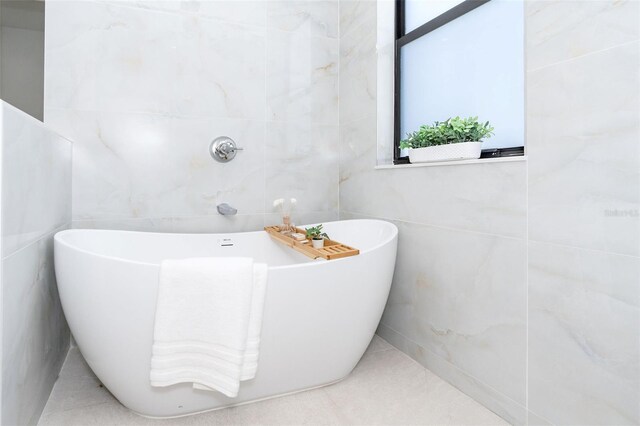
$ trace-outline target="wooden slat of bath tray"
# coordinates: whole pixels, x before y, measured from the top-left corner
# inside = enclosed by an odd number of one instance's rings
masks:
[[[311,242],[304,243],[296,240],[291,237],[281,234],[279,230],[278,226],[268,226],[263,229],[272,236],[276,240],[302,253],[311,258],[315,259],[320,257],[329,260],[337,259],[345,257],[354,256],[359,254],[359,250],[333,240],[325,240],[325,244],[323,248],[319,249],[312,248]],[[296,228],[296,232],[304,234],[305,230],[300,228]]]

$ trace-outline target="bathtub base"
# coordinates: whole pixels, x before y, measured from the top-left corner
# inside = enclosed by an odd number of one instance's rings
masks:
[[[236,404],[231,404],[227,405],[203,410],[195,412],[171,416],[166,416],[162,417],[145,415],[130,409],[131,412],[141,417],[156,420],[161,420],[181,418],[217,411],[229,408],[238,407],[264,401],[275,399],[309,391],[333,385],[339,383],[348,377],[350,373],[342,378],[325,384],[311,387],[295,391],[282,393],[277,395],[269,396],[248,401],[244,401]]]

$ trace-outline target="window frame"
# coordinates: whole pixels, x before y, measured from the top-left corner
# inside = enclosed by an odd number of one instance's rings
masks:
[[[408,156],[401,157],[400,143],[401,137],[401,56],[400,52],[402,47],[487,3],[492,0],[466,0],[411,31],[406,34],[405,15],[405,0],[395,0],[395,11],[394,77],[394,143],[393,164],[410,164]],[[480,158],[488,158],[524,156],[524,146],[520,147],[515,147],[483,150]]]

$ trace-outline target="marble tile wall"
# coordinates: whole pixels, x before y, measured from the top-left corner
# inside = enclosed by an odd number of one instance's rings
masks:
[[[377,162],[389,160],[380,150],[388,150],[388,113],[377,101],[390,98],[384,64],[390,54],[385,37],[375,30],[389,13],[389,1],[341,0],[340,162],[340,218],[374,217],[396,222],[400,232],[397,266],[390,297],[378,332],[396,346],[514,424],[637,424],[640,420],[640,257],[640,101],[640,44],[640,3],[633,1],[528,1],[526,14],[527,42],[527,161],[419,168],[373,169]]]
[[[259,229],[273,219],[272,200],[283,197],[298,198],[298,224],[312,218],[330,220],[338,217],[338,142],[339,12],[337,0],[317,1],[62,1],[47,3],[45,102],[45,122],[74,142],[73,181],[73,220],[76,227],[102,227],[187,232]],[[229,164],[216,163],[208,154],[209,141],[220,135],[231,136],[244,150]],[[239,209],[238,217],[219,217],[215,206],[223,201]]]
[[[640,73],[640,5],[637,1],[557,2],[534,1],[527,4],[528,108],[529,276],[529,409],[538,416],[557,424],[640,424]]]
[[[53,234],[70,226],[71,218],[71,143],[47,129],[42,123],[2,101],[0,107],[1,124],[0,147],[2,151],[1,176],[1,258],[2,314],[1,423],[9,425],[36,424],[56,380],[69,346],[69,331],[60,305],[53,267]]]

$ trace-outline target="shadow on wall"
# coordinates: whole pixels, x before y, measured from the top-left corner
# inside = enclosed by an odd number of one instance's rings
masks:
[[[44,36],[45,2],[28,0],[13,1],[1,0],[0,5],[0,98],[37,119],[43,122],[44,72]]]

